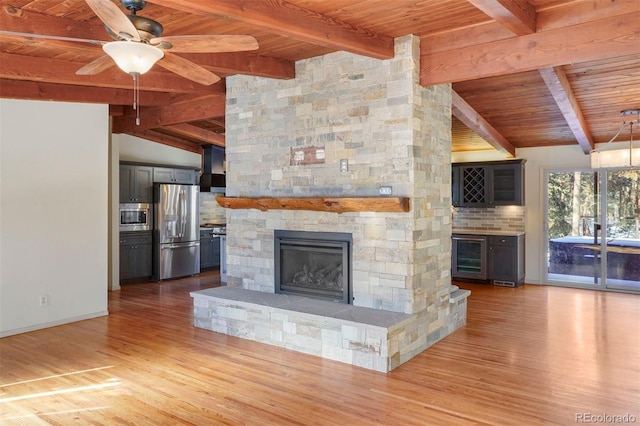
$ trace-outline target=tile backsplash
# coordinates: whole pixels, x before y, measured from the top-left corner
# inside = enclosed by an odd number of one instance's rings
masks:
[[[217,223],[222,224],[226,223],[226,210],[220,206],[216,200],[216,196],[225,195],[221,193],[200,192],[200,207],[199,211],[200,219],[200,224],[209,223]]]
[[[456,207],[452,208],[452,228],[455,230],[462,229],[467,230],[490,231],[504,231],[525,232],[525,206],[501,206],[490,208],[468,208]]]

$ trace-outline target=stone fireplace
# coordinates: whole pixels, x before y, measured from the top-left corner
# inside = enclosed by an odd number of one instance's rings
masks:
[[[227,210],[227,287],[193,293],[195,325],[208,329],[385,372],[412,358],[465,323],[467,291],[452,291],[450,272],[451,228],[451,89],[449,84],[424,88],[419,83],[419,38],[410,35],[396,40],[394,59],[378,60],[340,52],[297,62],[295,81],[241,76],[227,77],[227,119],[226,124],[227,198],[286,197],[379,197],[381,187],[390,188],[393,195],[410,199],[409,211],[383,211],[375,208],[342,213],[301,209],[247,207]],[[277,279],[276,231],[297,231],[305,235],[327,233],[351,235],[350,304],[307,298],[297,294],[279,294]],[[293,151],[306,151],[322,149],[322,159],[309,163],[291,161]]]
[[[351,291],[351,250],[352,238],[351,234],[328,232],[308,232],[281,230],[276,230],[274,234],[275,245],[274,250],[275,282],[275,293],[304,296],[316,299],[351,304],[352,300]]]

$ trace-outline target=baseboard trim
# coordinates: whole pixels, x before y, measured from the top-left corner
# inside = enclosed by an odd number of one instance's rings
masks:
[[[10,336],[57,326],[99,317],[108,315],[108,310],[105,310],[97,312],[69,318],[65,318],[60,320],[37,324],[30,326],[9,330],[4,331],[0,331],[0,338],[8,337]]]

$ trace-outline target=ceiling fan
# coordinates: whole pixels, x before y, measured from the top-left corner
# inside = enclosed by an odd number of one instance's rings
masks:
[[[145,73],[156,63],[162,67],[181,76],[203,85],[210,85],[220,80],[220,77],[199,65],[173,53],[214,53],[247,51],[259,49],[255,37],[248,35],[185,35],[163,36],[163,26],[155,20],[137,15],[147,4],[145,0],[120,0],[121,4],[131,12],[127,16],[112,0],[84,0],[105,26],[107,32],[114,41],[109,42],[98,40],[0,30],[1,35],[79,42],[101,45],[106,54],[90,62],[75,72],[79,75],[90,75],[97,74],[109,68],[115,64],[124,71],[133,76],[135,84],[139,75]]]
[[[120,0],[123,6],[131,12],[128,16],[115,4],[110,0],[84,0],[87,4],[104,24],[108,34],[116,41],[110,42],[96,42],[102,45],[106,54],[92,61],[75,72],[79,75],[90,75],[105,71],[115,63],[124,71],[135,76],[149,70],[156,62],[162,67],[186,78],[204,85],[209,85],[221,80],[218,76],[199,65],[173,53],[213,53],[254,50],[258,48],[258,43],[254,37],[247,35],[188,35],[162,36],[163,26],[155,20],[135,14],[146,6],[146,0]]]
[[[255,37],[248,35],[185,35],[163,36],[163,26],[155,20],[137,15],[147,4],[145,0],[120,0],[121,4],[131,13],[126,15],[112,0],[84,0],[105,26],[107,32],[115,41],[108,42],[97,40],[0,30],[0,35],[36,38],[86,43],[101,45],[106,54],[88,63],[76,71],[76,75],[95,75],[115,65],[133,77],[134,93],[133,108],[138,111],[135,124],[140,124],[139,115],[139,76],[145,73],[156,63],[162,67],[183,77],[203,85],[210,85],[220,80],[220,77],[199,65],[174,53],[213,53],[246,51],[259,49]]]

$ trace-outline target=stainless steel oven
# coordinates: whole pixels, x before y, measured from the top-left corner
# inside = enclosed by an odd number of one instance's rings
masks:
[[[143,231],[150,231],[152,228],[152,212],[150,203],[121,203],[119,211],[119,220],[120,232]]]
[[[485,236],[467,235],[452,235],[452,277],[457,278],[466,278],[483,280],[487,280],[487,254],[486,250],[487,240]]]

